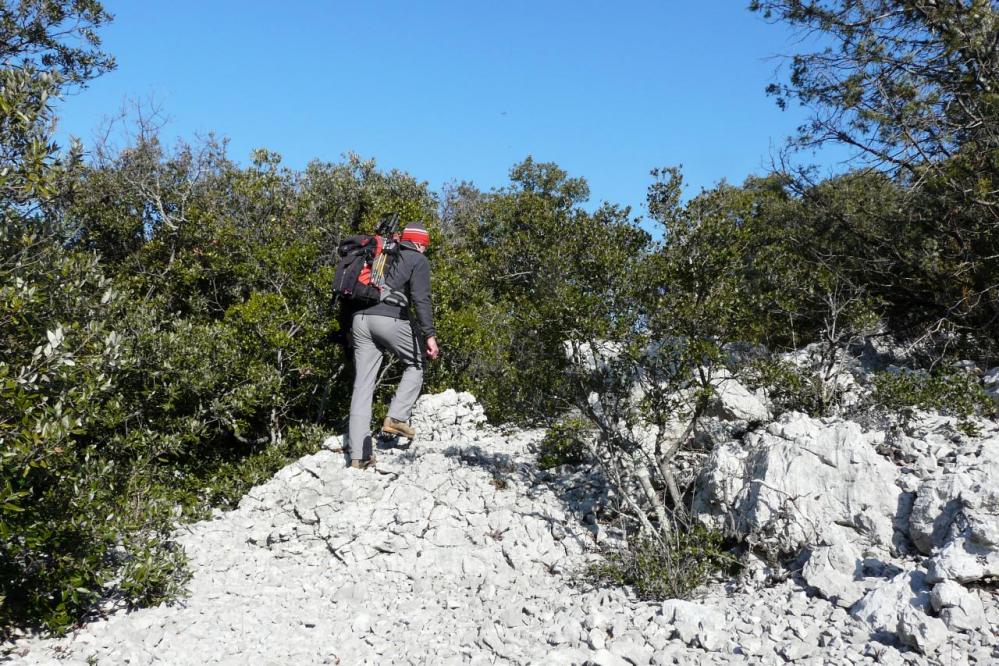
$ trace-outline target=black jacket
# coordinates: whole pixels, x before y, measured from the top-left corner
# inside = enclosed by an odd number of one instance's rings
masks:
[[[404,242],[397,255],[392,260],[385,279],[387,286],[394,290],[405,294],[416,315],[416,323],[419,331],[425,337],[436,336],[433,320],[430,285],[430,263],[424,255]],[[383,302],[359,310],[365,314],[388,316],[405,320],[410,320],[410,308],[393,305]]]

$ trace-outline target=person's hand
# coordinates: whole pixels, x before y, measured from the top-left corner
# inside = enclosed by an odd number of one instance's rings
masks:
[[[427,355],[430,359],[434,359],[438,358],[439,354],[439,348],[435,337],[431,337],[427,338],[426,343],[426,351]]]

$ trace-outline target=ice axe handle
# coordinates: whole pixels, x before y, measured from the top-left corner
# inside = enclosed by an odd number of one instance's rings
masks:
[[[377,228],[377,234],[381,236],[388,237],[397,231],[396,227],[397,227],[400,215],[398,212],[396,212],[382,217]]]

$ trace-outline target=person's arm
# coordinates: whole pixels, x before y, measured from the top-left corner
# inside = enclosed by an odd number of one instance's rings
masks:
[[[411,303],[415,311],[417,323],[421,332],[428,340],[433,339],[436,348],[436,332],[433,322],[430,282],[430,266],[425,257],[420,254],[411,276],[410,289],[410,295]]]
[[[431,359],[436,359],[439,355],[439,349],[436,339],[436,333],[433,323],[432,307],[430,287],[430,268],[429,263],[421,253],[414,269],[410,284],[411,302],[416,312],[417,323],[421,332],[426,340],[426,355]]]

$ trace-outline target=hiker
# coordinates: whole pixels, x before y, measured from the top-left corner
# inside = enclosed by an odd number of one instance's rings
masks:
[[[429,235],[422,223],[413,221],[402,231],[399,250],[385,273],[385,286],[393,292],[405,295],[406,306],[384,301],[359,309],[352,314],[352,340],[354,355],[355,374],[349,420],[349,431],[351,462],[353,468],[365,469],[374,465],[375,459],[372,448],[371,425],[373,395],[384,351],[392,352],[404,365],[404,371],[382,427],[382,432],[412,439],[416,433],[408,423],[412,409],[420,393],[426,358],[436,359],[439,354],[433,323],[430,293],[430,265],[424,254],[429,245]],[[415,311],[415,322],[410,319],[410,304]]]

